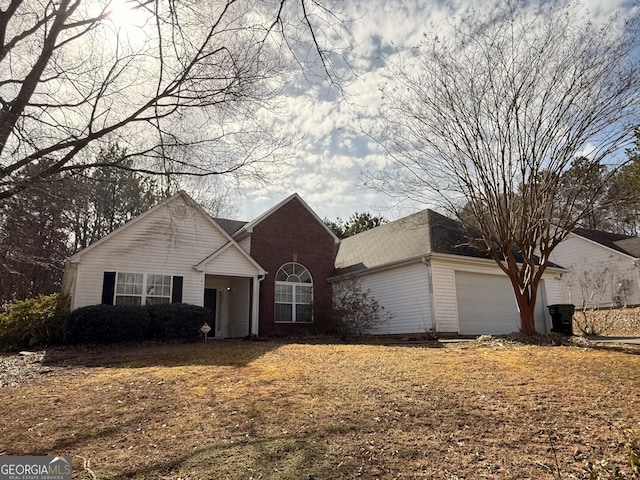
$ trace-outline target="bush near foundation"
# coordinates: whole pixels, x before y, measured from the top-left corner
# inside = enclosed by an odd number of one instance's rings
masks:
[[[389,312],[385,312],[383,307],[373,296],[370,289],[364,289],[360,281],[354,278],[350,278],[333,285],[332,325],[337,334],[344,340],[351,337],[369,334],[382,324],[391,320],[392,316]]]
[[[58,294],[42,295],[35,298],[19,301],[7,306],[5,313],[0,313],[0,349],[9,351],[60,344],[63,338],[63,326],[69,314],[69,298]]]
[[[68,344],[103,344],[145,341],[149,340],[170,341],[197,341],[200,337],[200,328],[208,319],[209,312],[204,308],[189,304],[175,303],[143,306],[107,305],[98,305],[83,307],[72,312],[65,326],[64,341]]]
[[[206,322],[210,321],[210,312],[205,308],[193,305],[180,303],[174,303],[172,304],[161,304],[148,306],[151,321],[150,326],[151,330],[150,334],[153,339],[164,341],[172,341],[176,340],[191,341],[197,341],[201,337],[200,328]]]
[[[142,306],[108,305],[91,305],[74,310],[70,315],[68,321],[65,325],[64,340],[65,344],[104,344],[149,340],[150,318],[148,309]]]

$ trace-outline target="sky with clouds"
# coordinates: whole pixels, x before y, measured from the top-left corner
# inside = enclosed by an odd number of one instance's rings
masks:
[[[281,116],[288,130],[303,137],[297,148],[291,166],[278,175],[280,181],[269,186],[247,188],[237,196],[237,218],[247,220],[255,217],[296,191],[321,218],[347,218],[355,212],[371,212],[392,220],[427,206],[407,203],[401,205],[385,196],[362,187],[362,172],[370,165],[384,165],[384,156],[380,148],[359,131],[359,121],[374,117],[381,98],[380,88],[393,82],[385,65],[419,44],[424,34],[442,29],[457,13],[470,7],[480,11],[489,8],[491,0],[479,4],[470,0],[455,0],[447,2],[439,0],[345,0],[343,16],[354,20],[349,25],[349,34],[338,40],[348,47],[348,59],[355,78],[345,86],[345,98],[321,85],[308,85],[304,88],[295,88],[284,100]],[[583,2],[593,18],[605,18],[615,11],[628,9],[631,2],[624,0],[589,0]]]

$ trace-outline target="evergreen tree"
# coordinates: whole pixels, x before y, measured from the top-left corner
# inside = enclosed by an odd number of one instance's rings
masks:
[[[120,167],[105,167],[91,170],[82,175],[74,175],[68,178],[73,186],[74,193],[70,198],[65,214],[70,227],[69,238],[73,252],[84,248],[155,205],[162,196],[156,180],[136,172],[133,167],[134,161],[126,158],[126,151],[115,143],[99,152],[97,163],[116,164]],[[121,165],[130,166],[130,169],[122,169]]]
[[[18,194],[0,205],[0,305],[34,296],[40,293],[50,293],[59,291],[62,277],[64,260],[69,254],[67,239],[67,224],[62,212],[66,203],[66,188],[59,195],[52,187],[50,182],[41,182],[37,187],[32,189],[26,194]]]
[[[332,231],[340,239],[346,238],[387,223],[387,219],[382,216],[375,216],[367,212],[361,213],[355,212],[346,222],[338,217],[334,222],[326,218],[323,221]]]

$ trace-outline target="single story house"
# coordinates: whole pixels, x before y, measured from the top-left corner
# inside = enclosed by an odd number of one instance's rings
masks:
[[[576,228],[554,249],[550,259],[568,269],[569,273],[563,277],[563,302],[575,304],[577,308],[601,308],[640,305],[640,237],[587,229]]]
[[[459,224],[431,210],[425,210],[340,241],[305,202],[295,193],[250,222],[213,218],[186,194],[178,193],[67,259],[63,281],[63,293],[71,295],[71,309],[97,304],[138,304],[183,302],[210,308],[212,333],[217,338],[243,337],[249,335],[274,336],[326,330],[329,326],[333,283],[358,278],[393,318],[371,333],[388,334],[414,334],[428,332],[459,334],[487,334],[508,333],[519,330],[519,315],[510,282],[493,260],[466,245]],[[551,324],[546,305],[562,302],[560,278],[565,269],[549,268],[539,289],[539,305],[536,310],[536,327],[539,332],[548,332]]]

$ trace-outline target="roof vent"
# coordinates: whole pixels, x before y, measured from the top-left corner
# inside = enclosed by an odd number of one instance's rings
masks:
[[[178,204],[180,205],[176,205],[173,209],[173,213],[176,218],[185,218],[187,213],[187,209],[185,205],[183,204]]]

